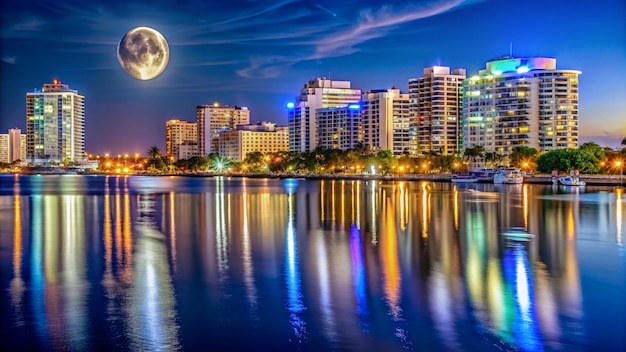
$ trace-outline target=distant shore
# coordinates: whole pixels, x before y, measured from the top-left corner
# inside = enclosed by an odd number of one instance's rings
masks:
[[[148,173],[134,174],[129,174],[129,176],[148,176],[169,177],[173,176],[190,177],[214,177],[218,176],[242,178],[271,178],[280,179],[295,178],[317,180],[357,180],[404,181],[412,181],[451,182],[452,174],[404,175],[366,175],[344,174],[301,174],[279,173],[257,174],[259,173],[217,173],[199,172],[197,173],[172,173],[152,174]],[[586,181],[587,185],[610,186],[620,186],[620,177],[617,175],[581,175],[580,178]],[[534,175],[532,176],[525,176],[523,182],[527,184],[552,184],[552,175]],[[98,175],[105,176],[107,175],[114,176],[118,174],[114,174],[95,172],[89,173],[82,173],[82,175]],[[19,173],[22,175],[30,175],[43,174],[60,175],[64,173],[50,173],[41,172],[37,173]],[[626,176],[622,176],[621,185],[626,185]],[[477,183],[493,183],[488,181],[480,181]]]

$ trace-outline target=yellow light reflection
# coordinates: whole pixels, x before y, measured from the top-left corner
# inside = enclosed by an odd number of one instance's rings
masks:
[[[11,302],[16,312],[17,317],[16,321],[21,321],[21,303],[24,290],[25,290],[24,283],[21,277],[22,249],[22,230],[21,207],[21,202],[19,192],[14,195],[14,216],[13,257],[13,278],[10,283]]]
[[[385,294],[391,315],[396,321],[401,319],[400,294],[401,281],[397,251],[397,237],[393,203],[390,198],[387,198],[385,213],[386,230],[384,236],[384,241],[382,249],[383,263],[385,274]]]
[[[326,181],[322,180],[320,182],[320,197],[321,219],[322,223],[325,222],[326,215],[325,212],[325,187],[325,182]]]
[[[621,246],[623,245],[622,238],[622,234],[623,212],[623,206],[622,195],[623,189],[619,187],[616,191],[616,231],[616,236],[618,245]]]
[[[253,260],[251,250],[251,244],[249,231],[248,206],[248,194],[244,191],[242,198],[243,233],[243,244],[242,249],[243,253],[242,257],[243,271],[243,279],[247,298],[253,312],[256,310],[257,302],[257,294],[254,282],[254,273]]]
[[[457,188],[455,184],[453,187],[453,198],[454,200],[453,205],[454,225],[455,230],[459,230],[459,214],[458,195],[459,193]]]
[[[529,185],[524,183],[522,192],[523,200],[522,198],[523,204],[523,215],[524,227],[527,231],[528,229],[528,211],[529,213],[528,189]]]
[[[423,181],[422,186],[422,237],[427,239],[428,235],[429,214],[430,208],[429,210],[430,204],[430,196],[427,189],[427,183]]]

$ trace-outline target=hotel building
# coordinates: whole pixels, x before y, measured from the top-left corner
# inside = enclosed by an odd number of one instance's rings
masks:
[[[317,109],[316,113],[317,119],[318,141],[318,146],[324,148],[346,150],[356,148],[359,143],[362,142],[361,111],[361,104],[354,103],[343,107]]]
[[[70,89],[68,85],[62,84],[55,79],[52,84],[45,84],[41,90],[37,89],[26,94],[26,124],[27,128],[26,135],[26,157],[27,161],[34,164],[38,163],[53,162],[59,163],[64,161],[79,162],[85,160],[84,113],[84,97],[78,94],[78,91]]]
[[[313,151],[317,146],[319,138],[317,128],[317,110],[325,108],[344,107],[350,104],[359,102],[361,98],[361,91],[356,89],[352,89],[350,81],[335,81],[324,78],[316,78],[307,82],[301,90],[296,102],[288,104],[289,149],[291,151],[300,152]]]
[[[464,81],[463,92],[462,149],[479,145],[484,147],[486,151],[507,154],[516,146],[526,146],[536,148],[542,151],[565,148],[576,148],[578,144],[578,76],[582,72],[571,70],[556,70],[556,59],[539,57],[531,58],[516,58],[507,57],[487,62],[485,69]]]
[[[368,145],[375,148],[385,150],[390,150],[395,155],[400,155],[410,151],[410,140],[409,125],[410,127],[409,95],[400,93],[399,89],[393,88],[385,90],[374,90],[364,93],[362,97],[362,115],[363,145]]]
[[[243,161],[248,153],[255,152],[269,153],[273,152],[288,151],[289,147],[289,131],[287,126],[276,126],[275,124],[267,122],[259,122],[261,123],[250,125],[239,125],[236,130],[220,132],[218,137],[219,155],[237,161]]]
[[[246,125],[250,123],[250,112],[247,107],[227,106],[220,106],[217,102],[212,105],[204,105],[198,106],[196,110],[197,122],[197,136],[199,155],[204,156],[209,154],[218,152],[218,136],[220,132],[234,129],[239,125]]]
[[[466,77],[466,69],[456,69],[451,71],[449,67],[434,66],[423,69],[423,77],[409,79],[409,90],[411,121],[411,154],[422,154],[432,152],[442,155],[454,155],[460,152],[458,148],[459,124],[461,113],[461,91],[463,82]]]
[[[166,122],[166,154],[168,157],[172,157],[176,160],[185,159],[198,155],[198,146],[197,141],[198,137],[197,130],[197,123],[193,122],[183,121],[174,119]]]

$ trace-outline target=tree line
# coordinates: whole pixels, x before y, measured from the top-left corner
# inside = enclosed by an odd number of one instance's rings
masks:
[[[626,138],[622,141],[625,148],[619,151],[604,148],[593,142],[588,142],[575,149],[559,149],[541,153],[537,149],[524,146],[516,146],[508,156],[494,152],[488,152],[481,146],[466,148],[460,156],[444,155],[429,153],[417,157],[411,156],[408,152],[396,157],[388,150],[376,150],[367,146],[346,150],[319,148],[309,152],[294,152],[286,151],[266,153],[258,152],[248,153],[243,161],[234,161],[216,154],[210,154],[206,156],[195,156],[188,159],[173,161],[162,155],[157,147],[151,147],[148,151],[147,172],[171,172],[178,171],[189,172],[280,173],[303,174],[324,174],[345,173],[349,174],[372,173],[385,175],[402,174],[455,173],[469,171],[470,165],[491,168],[510,166],[519,168],[525,171],[537,171],[541,173],[549,173],[555,170],[559,172],[578,170],[583,174],[615,173],[617,161],[626,162]]]

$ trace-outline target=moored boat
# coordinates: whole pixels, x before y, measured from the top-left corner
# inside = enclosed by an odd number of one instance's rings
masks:
[[[522,176],[519,168],[499,168],[494,176],[494,184],[519,184],[523,183],[523,176]]]
[[[575,176],[573,176],[575,177],[569,176],[567,177],[559,177],[558,180],[559,184],[566,186],[586,186],[586,181],[582,180]]]
[[[451,182],[456,183],[474,183],[478,182],[478,178],[474,176],[468,175],[460,175],[451,179]]]

